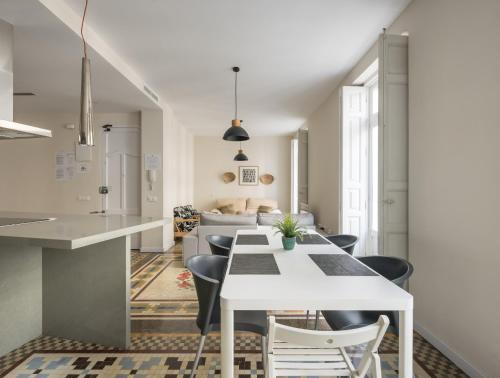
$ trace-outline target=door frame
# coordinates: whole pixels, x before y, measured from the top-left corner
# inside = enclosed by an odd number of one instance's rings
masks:
[[[378,235],[375,247],[375,254],[374,251],[372,237],[371,233],[372,229],[372,205],[375,201],[379,208],[378,212],[380,212],[380,194],[378,191],[378,184],[377,187],[378,198],[373,198],[372,193],[372,189],[374,186],[374,173],[372,167],[373,144],[372,131],[373,126],[372,115],[373,106],[372,95],[372,91],[375,86],[378,86],[378,68],[371,77],[365,81],[364,85],[368,91],[367,95],[368,103],[368,154],[367,158],[368,162],[367,201],[368,201],[367,208],[367,229],[366,256],[378,254]],[[384,163],[377,158],[377,170],[380,169],[380,165]],[[377,127],[378,123],[378,108],[377,111]],[[377,175],[377,182],[378,180],[378,173]]]
[[[110,131],[107,131],[107,128],[103,127],[101,130],[101,136],[102,146],[103,146],[100,150],[100,162],[101,160],[100,169],[100,186],[105,186],[108,181],[106,165],[106,156],[108,148],[108,136]],[[140,140],[141,136],[140,127],[135,125],[125,126],[114,126],[114,125],[110,127],[111,130],[115,129],[126,129],[137,130],[139,139],[139,144],[141,147],[141,142]],[[101,195],[101,205],[103,213],[107,213],[108,209],[108,199],[107,195]],[[141,151],[139,151],[139,161],[141,158]],[[140,202],[139,205],[139,214],[141,210]],[[139,178],[143,174],[139,171]],[[142,191],[142,185],[140,185],[140,191]]]

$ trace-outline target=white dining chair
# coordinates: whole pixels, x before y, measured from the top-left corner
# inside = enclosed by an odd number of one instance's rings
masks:
[[[359,378],[363,377],[370,371],[372,377],[382,378],[380,358],[378,354],[378,348],[389,324],[388,316],[381,315],[376,323],[356,329],[337,331],[320,331],[296,328],[276,323],[272,315],[269,320],[268,353],[268,378],[273,378],[277,376],[346,376]],[[358,366],[354,367],[351,359],[345,351],[345,347],[368,343]]]

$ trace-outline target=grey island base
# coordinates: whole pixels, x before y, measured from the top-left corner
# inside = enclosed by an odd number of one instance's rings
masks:
[[[164,226],[166,220],[134,216],[107,215],[51,216],[54,220],[0,227],[0,356],[41,335],[55,336],[127,349],[130,342],[130,234]],[[44,214],[0,213],[0,217],[23,218],[49,218]]]

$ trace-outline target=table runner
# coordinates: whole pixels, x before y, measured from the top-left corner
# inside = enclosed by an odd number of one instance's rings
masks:
[[[309,254],[309,256],[318,267],[328,276],[377,276],[377,274],[354,258],[346,254]]]
[[[233,254],[232,261],[229,273],[231,275],[244,274],[279,275],[280,272],[273,254],[268,254],[247,253],[243,254]]]
[[[306,244],[310,244],[310,245],[314,244],[318,245],[319,244],[332,244],[331,242],[317,234],[305,234],[302,241],[300,238],[297,238],[297,244],[302,244],[300,245]]]
[[[242,234],[237,236],[236,244],[239,245],[269,245],[269,242],[266,234]]]

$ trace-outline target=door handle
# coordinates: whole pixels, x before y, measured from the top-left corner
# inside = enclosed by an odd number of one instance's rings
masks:
[[[100,210],[102,211],[92,211],[88,214],[105,214],[105,210]]]
[[[101,194],[108,194],[110,189],[110,187],[106,186],[101,186],[98,188],[98,192]]]
[[[387,199],[382,201],[385,202],[383,203],[390,205],[394,203],[395,201],[392,199]]]

